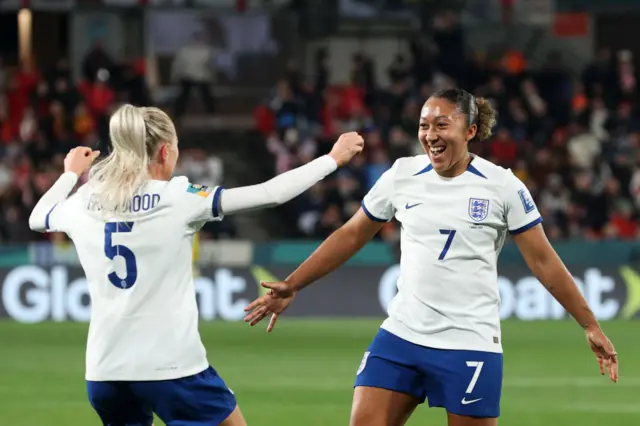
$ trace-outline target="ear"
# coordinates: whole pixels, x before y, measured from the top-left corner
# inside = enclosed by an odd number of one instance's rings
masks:
[[[166,143],[162,143],[159,149],[158,154],[158,159],[159,159],[161,163],[165,163],[167,160],[169,156],[169,144]]]
[[[467,142],[471,141],[476,135],[477,133],[478,128],[476,124],[472,124],[472,125],[468,127],[467,132]]]

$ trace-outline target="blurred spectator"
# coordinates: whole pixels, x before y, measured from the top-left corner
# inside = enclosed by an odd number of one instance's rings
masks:
[[[109,76],[114,74],[116,66],[115,62],[112,58],[106,51],[101,41],[97,40],[85,57],[82,64],[83,76],[85,80],[91,83],[95,80],[100,72]]]
[[[298,123],[298,119],[301,112],[299,103],[295,96],[293,91],[288,81],[284,79],[277,84],[275,93],[269,105],[275,116],[276,120],[276,127],[280,134],[284,134],[287,129],[296,127]]]
[[[366,191],[370,190],[384,172],[392,166],[385,151],[381,149],[379,149],[373,152],[371,159],[367,167],[367,182]]]
[[[567,143],[572,166],[579,169],[588,169],[593,163],[595,157],[599,155],[601,151],[600,143],[598,139],[584,127],[577,123],[574,123],[571,127],[570,132],[571,136]]]
[[[509,168],[513,167],[517,159],[518,153],[518,148],[516,143],[512,138],[508,128],[500,128],[497,132],[496,136],[490,143],[490,159],[491,161],[502,165]]]
[[[547,186],[539,193],[539,207],[545,218],[545,220],[550,223],[546,225],[557,229],[555,230],[556,236],[567,236],[569,233],[567,212],[569,211],[571,196],[570,191],[564,185],[560,176],[556,174],[553,174],[548,177]]]
[[[76,137],[81,141],[86,141],[88,137],[92,136],[96,128],[96,121],[85,104],[81,103],[74,109],[73,124],[73,129]]]
[[[602,93],[598,93],[599,89],[597,88],[608,87],[615,87],[615,82],[616,78],[614,65],[612,61],[612,55],[610,49],[606,48],[601,48],[596,54],[596,58],[584,71],[582,75],[582,81],[585,87],[586,93],[589,98],[593,98],[602,95]]]
[[[218,186],[222,184],[223,170],[223,165],[221,160],[217,157],[208,154],[204,150],[198,149],[189,149],[181,152],[180,161],[176,170],[176,174],[187,176],[190,181],[199,183],[206,186],[213,187]]]
[[[212,47],[206,44],[202,33],[195,33],[190,42],[181,48],[174,59],[172,67],[172,79],[180,83],[180,93],[176,101],[175,110],[175,115],[177,119],[185,113],[190,96],[192,88],[196,88],[200,93],[205,107],[208,113],[213,113],[214,108],[214,104],[210,86],[213,80],[213,56]]]
[[[580,76],[571,76],[558,53],[551,52],[540,69],[532,69],[522,52],[506,48],[503,55],[490,60],[479,54],[466,55],[463,34],[455,14],[443,11],[434,17],[433,31],[423,33],[412,39],[408,47],[410,58],[398,53],[388,65],[389,87],[377,86],[371,59],[360,53],[353,55],[351,81],[344,87],[327,86],[326,66],[311,76],[290,75],[277,83],[276,94],[267,105],[259,108],[256,114],[279,174],[326,152],[342,131],[360,131],[366,138],[366,150],[334,178],[325,179],[297,201],[284,207],[297,222],[299,236],[324,237],[349,218],[368,189],[397,158],[423,153],[416,141],[421,105],[436,89],[458,85],[489,99],[499,112],[498,123],[492,138],[484,143],[469,145],[472,151],[513,171],[530,189],[544,216],[549,238],[634,238],[638,235],[637,222],[640,209],[640,117],[637,103],[640,99],[633,58],[629,52],[613,52],[602,48]],[[395,245],[398,240],[398,228],[390,222],[378,236]],[[318,110],[322,132],[304,124],[316,119]],[[329,62],[324,50],[318,57],[317,64]],[[305,81],[300,92],[291,89],[296,81]]]
[[[392,84],[406,82],[411,76],[410,67],[409,63],[403,54],[396,54],[395,58],[391,65],[389,66],[388,71],[388,77]]]

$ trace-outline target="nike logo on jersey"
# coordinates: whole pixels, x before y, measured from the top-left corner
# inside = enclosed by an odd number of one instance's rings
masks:
[[[484,398],[480,398],[471,400],[466,400],[466,397],[464,397],[461,401],[462,404],[465,405],[471,404],[479,401],[483,399]]]
[[[406,203],[405,207],[406,209],[410,209],[420,205],[423,203],[418,203],[410,205],[411,204]]]

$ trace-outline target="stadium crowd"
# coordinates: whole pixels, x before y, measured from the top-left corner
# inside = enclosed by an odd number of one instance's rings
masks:
[[[411,41],[409,55],[399,54],[387,69],[389,87],[377,85],[373,62],[363,53],[353,55],[350,84],[340,87],[329,87],[329,58],[326,51],[318,51],[313,78],[306,77],[293,65],[275,88],[272,97],[254,113],[259,129],[263,132],[279,173],[305,163],[327,151],[339,132],[358,131],[365,135],[366,154],[331,179],[325,180],[291,204],[287,214],[297,225],[297,236],[324,238],[344,223],[359,207],[361,199],[381,175],[399,157],[423,153],[416,139],[421,105],[435,90],[458,86],[490,99],[500,115],[492,140],[471,147],[476,154],[512,170],[531,190],[545,219],[545,226],[550,238],[633,239],[639,236],[638,215],[640,207],[640,116],[637,109],[638,78],[630,52],[601,50],[594,61],[578,76],[564,68],[561,55],[551,54],[541,68],[530,70],[521,52],[508,51],[494,61],[467,56],[461,32],[453,18],[444,16],[431,38]],[[393,242],[399,239],[398,227],[391,222],[381,233],[382,238]]]
[[[66,239],[63,234],[42,235],[30,231],[27,223],[30,212],[39,198],[55,181],[63,169],[63,158],[71,148],[81,145],[94,147],[104,153],[108,152],[108,118],[120,102],[128,102],[138,105],[149,105],[150,99],[145,79],[143,62],[124,62],[115,60],[97,44],[82,61],[82,79],[74,85],[69,62],[61,58],[51,70],[39,70],[29,61],[23,61],[17,69],[11,69],[0,61],[0,244],[22,243],[51,237],[54,241]],[[221,181],[223,171],[221,161],[198,150],[184,150],[177,171],[202,184],[215,185]]]
[[[639,93],[634,59],[629,52],[601,50],[580,75],[574,75],[565,68],[560,55],[551,55],[542,67],[532,70],[521,53],[509,50],[497,60],[469,56],[454,16],[441,16],[431,37],[411,40],[409,54],[399,53],[387,69],[388,87],[378,85],[372,61],[363,53],[353,55],[350,85],[330,86],[329,54],[324,50],[317,51],[314,75],[305,76],[293,61],[274,89],[270,99],[254,111],[258,129],[262,131],[275,161],[274,173],[282,173],[329,151],[339,132],[360,131],[366,138],[366,155],[358,157],[352,164],[284,207],[283,214],[298,225],[290,237],[325,237],[344,223],[359,207],[361,199],[381,175],[399,157],[422,153],[416,139],[421,104],[431,93],[442,88],[460,86],[492,100],[500,116],[492,140],[472,146],[474,152],[511,170],[529,186],[545,219],[546,230],[552,239],[580,237],[592,239],[609,238],[633,239],[639,235],[637,216],[640,209],[640,116],[637,110]],[[44,237],[30,232],[27,225],[30,209],[60,173],[65,153],[74,146],[87,145],[108,152],[108,117],[119,101],[148,106],[150,99],[145,82],[143,62],[117,62],[97,45],[82,61],[82,80],[73,85],[69,63],[62,58],[52,70],[38,70],[27,60],[15,71],[0,64],[0,243],[20,243]],[[223,172],[220,160],[201,151],[182,151],[178,172],[202,184],[215,185],[221,181]],[[382,239],[398,241],[398,227],[391,222],[381,233]]]

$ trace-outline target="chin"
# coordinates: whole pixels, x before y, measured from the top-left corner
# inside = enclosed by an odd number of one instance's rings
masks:
[[[432,162],[434,170],[439,173],[443,173],[446,172],[451,169],[451,165],[449,164],[435,164]]]

